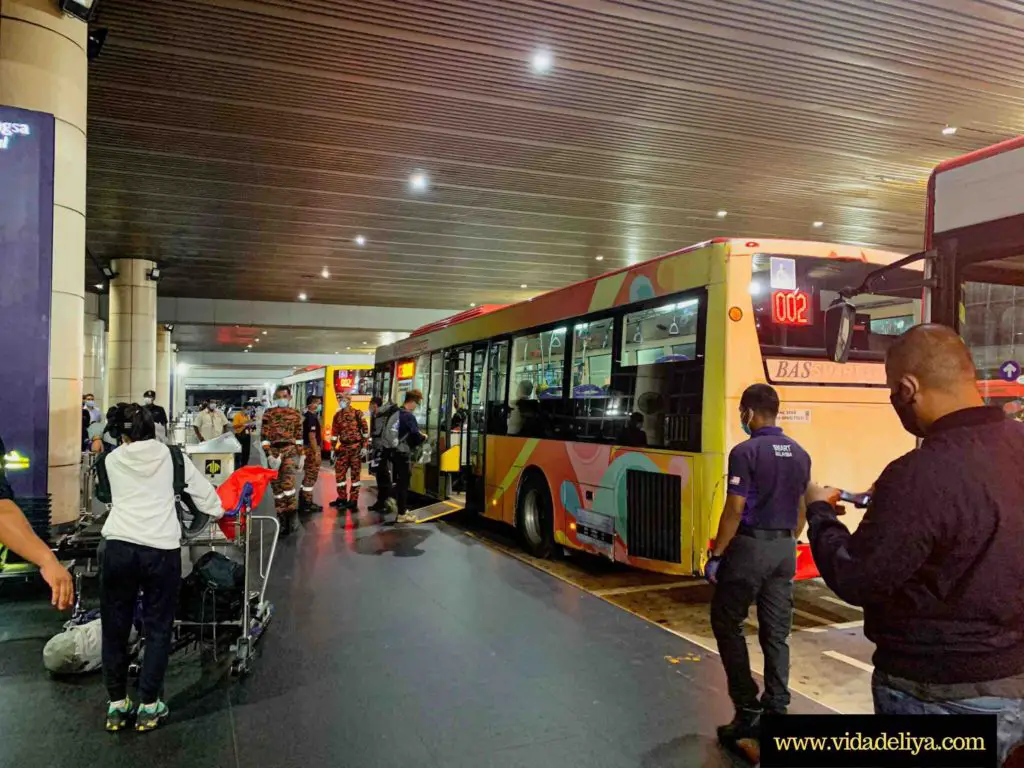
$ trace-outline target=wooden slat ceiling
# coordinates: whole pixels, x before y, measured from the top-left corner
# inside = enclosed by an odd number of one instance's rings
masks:
[[[292,301],[303,291],[316,302],[457,308],[473,302],[510,302],[717,235],[812,238],[914,251],[922,244],[926,180],[934,164],[1024,131],[1024,3],[1005,0],[433,0],[103,0],[98,22],[111,30],[102,56],[90,65],[88,246],[101,261],[127,254],[157,259],[167,268],[160,289],[164,295]],[[529,59],[540,47],[552,51],[555,67],[545,75],[532,72]],[[408,178],[416,169],[428,173],[432,187],[422,194],[409,190]]]
[[[293,328],[284,329],[278,328],[265,329],[254,326],[220,325],[178,325],[173,328],[173,340],[182,351],[208,351],[241,352],[248,348],[253,353],[289,354],[298,351],[310,354],[336,355],[371,354],[379,346],[392,343],[409,335],[402,333],[327,329]]]

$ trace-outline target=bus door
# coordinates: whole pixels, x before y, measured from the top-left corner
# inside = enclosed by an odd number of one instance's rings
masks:
[[[459,497],[465,496],[470,465],[470,443],[468,439],[472,358],[472,347],[463,347],[447,351],[445,359],[444,378],[441,401],[441,417],[442,443],[439,447],[441,458],[442,486],[443,495]]]
[[[474,345],[469,392],[469,411],[467,423],[468,440],[466,445],[468,470],[467,504],[476,508],[482,507],[484,497],[483,488],[486,428],[487,343],[479,343]]]

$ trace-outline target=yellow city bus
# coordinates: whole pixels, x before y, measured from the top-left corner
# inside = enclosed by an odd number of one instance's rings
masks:
[[[305,410],[308,399],[314,396],[321,397],[324,405],[321,417],[324,428],[323,438],[324,442],[323,451],[327,452],[331,450],[331,427],[334,416],[338,409],[338,394],[344,394],[349,397],[353,407],[365,412],[369,409],[372,381],[371,373],[373,366],[366,364],[341,366],[313,366],[301,369],[281,381],[282,385],[290,386],[293,391],[293,406],[301,412]]]
[[[914,446],[889,405],[882,360],[890,339],[921,319],[921,273],[912,269],[893,270],[877,293],[858,295],[853,350],[846,365],[825,359],[823,315],[840,290],[860,285],[867,272],[900,259],[900,254],[843,245],[783,240],[715,239],[506,307],[481,307],[419,330],[406,339],[377,351],[375,379],[378,395],[398,401],[402,390],[415,387],[427,395],[418,419],[435,448],[428,463],[414,465],[412,490],[517,527],[528,551],[544,557],[559,546],[591,552],[640,568],[681,575],[700,572],[724,502],[727,455],[743,435],[738,416],[738,397],[752,382],[771,382],[782,397],[781,426],[811,453],[815,480],[851,490],[868,488],[888,461]],[[801,546],[799,576],[816,575],[807,547]]]

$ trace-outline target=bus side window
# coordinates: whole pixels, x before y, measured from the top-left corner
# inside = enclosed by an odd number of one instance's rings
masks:
[[[705,300],[702,296],[637,311],[623,315],[621,357],[613,373],[607,416],[604,437],[621,440],[629,444],[643,443],[638,436],[629,434],[639,426],[648,446],[693,451],[700,451],[704,362],[702,353],[704,330],[699,323],[701,304]],[[607,434],[609,427],[617,431],[613,436]]]
[[[615,434],[605,435],[608,418],[618,421],[610,411],[614,409],[614,401],[609,392],[612,369],[612,345],[614,329],[614,318],[609,318],[586,323],[578,323],[574,325],[571,367],[570,402],[574,438],[584,440],[600,440],[606,437],[614,440]]]

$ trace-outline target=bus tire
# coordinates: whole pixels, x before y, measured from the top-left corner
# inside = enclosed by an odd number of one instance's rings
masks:
[[[549,489],[544,477],[540,472],[530,472],[523,479],[518,495],[516,515],[516,526],[524,547],[530,555],[543,559],[551,558],[555,552],[553,507]]]

